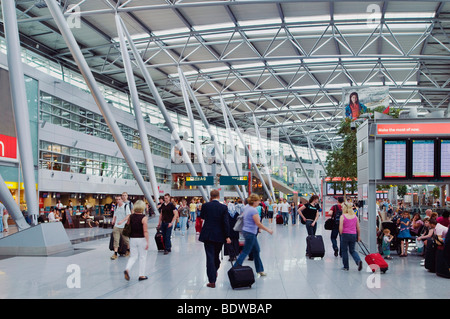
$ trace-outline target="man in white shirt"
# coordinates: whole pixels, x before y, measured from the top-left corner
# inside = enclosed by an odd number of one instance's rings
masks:
[[[125,226],[125,223],[118,223],[125,219],[127,215],[130,215],[131,213],[129,205],[124,204],[123,199],[121,195],[117,195],[115,198],[117,205],[115,209],[114,214],[112,221],[113,227],[113,231],[112,233],[114,241],[113,245],[114,253],[111,257],[112,260],[116,260],[118,256],[117,256],[120,243],[120,239],[124,240],[125,243],[127,247],[126,257],[129,255],[129,238],[123,235],[123,230]]]
[[[282,214],[283,220],[284,225],[288,225],[289,215],[290,206],[286,199],[283,199],[283,201],[279,206],[279,208]]]
[[[60,217],[56,217],[53,208],[48,215],[48,221],[51,222],[56,222],[60,221],[61,218]]]

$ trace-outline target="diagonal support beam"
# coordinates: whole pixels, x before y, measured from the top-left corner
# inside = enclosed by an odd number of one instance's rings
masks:
[[[26,155],[32,150],[32,146],[30,124],[29,114],[25,84],[24,75],[21,58],[21,52],[15,5],[15,1],[2,1],[2,8],[6,41],[7,45],[7,58],[9,70],[9,78],[11,90],[11,95],[14,112],[16,131],[20,156],[20,161],[22,164],[22,172],[24,181],[27,206],[32,225],[37,225],[39,210],[36,189],[36,182],[33,157]]]
[[[152,199],[151,194],[148,189],[136,163],[116,122],[114,116],[104,98],[86,61],[64,17],[56,0],[45,0],[49,10],[55,21],[72,55],[92,94],[94,99],[108,126],[120,150],[132,172],[138,184],[149,202],[151,203]]]
[[[213,143],[214,143],[215,155],[219,157],[219,159],[224,166],[227,172],[231,177],[232,172],[225,160],[225,159],[213,130],[208,121],[196,97],[194,92],[188,83],[186,78],[183,72],[181,72],[181,76],[180,81],[184,81],[189,94],[191,97],[203,123],[208,132]],[[239,197],[244,201],[245,200],[245,196],[241,191],[237,185],[235,187]]]
[[[250,159],[261,182],[264,190],[271,201],[274,202],[274,200],[271,193],[268,189],[266,184],[260,171],[257,166],[257,164],[247,146],[238,126],[231,113],[228,107],[224,107],[234,128],[239,137],[240,140],[244,148],[247,155]],[[221,101],[224,105],[226,105],[222,98],[223,97],[220,97]]]
[[[157,207],[155,203],[159,196],[159,192],[154,167],[150,146],[141,109],[138,93],[132,69],[131,60],[126,45],[122,27],[118,16],[116,13],[115,20],[120,42],[120,46],[127,80],[130,91],[131,99],[133,105],[135,117],[137,124],[140,137],[141,145],[145,160],[150,181],[152,188],[154,199],[150,198],[149,202],[154,212],[158,211]]]
[[[125,34],[127,38],[139,68],[143,75],[150,91],[154,97],[155,101],[161,112],[168,127],[171,132],[172,137],[178,147],[182,153],[183,159],[189,170],[192,176],[198,176],[196,171],[186,150],[185,149],[179,136],[178,130],[176,128],[173,123],[169,113],[166,108],[162,99],[146,67],[142,58],[134,44],[134,43],[122,19],[120,19]],[[203,186],[199,186],[199,189],[203,197],[206,201],[209,201],[209,196]]]

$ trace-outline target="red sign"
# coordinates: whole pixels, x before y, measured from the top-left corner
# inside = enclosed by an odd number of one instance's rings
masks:
[[[17,159],[17,139],[14,137],[3,135],[0,134],[0,158],[4,158]]]
[[[406,123],[404,124],[377,124],[377,134],[380,135],[435,135],[450,135],[450,123]]]

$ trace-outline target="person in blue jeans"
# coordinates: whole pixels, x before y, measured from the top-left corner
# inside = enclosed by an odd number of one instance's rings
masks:
[[[317,221],[320,216],[319,210],[320,212],[319,197],[316,195],[312,195],[308,203],[299,208],[298,212],[301,218],[305,224],[308,235],[315,235],[317,227]]]
[[[332,245],[334,252],[334,256],[336,257],[341,254],[339,253],[339,249],[340,243],[338,246],[337,236],[338,238],[339,232],[339,226],[340,218],[342,214],[342,203],[344,202],[344,198],[339,196],[337,204],[332,206],[330,210],[332,213],[331,218],[335,221],[333,229],[331,231],[330,240],[331,238]],[[339,238],[340,242],[341,238]]]
[[[235,262],[234,267],[238,266],[242,266],[245,259],[250,253],[252,253],[256,271],[260,276],[265,276],[264,268],[260,256],[260,247],[257,239],[257,235],[260,228],[266,231],[272,235],[273,231],[264,226],[261,222],[259,214],[256,208],[260,202],[260,197],[256,194],[251,194],[248,200],[248,206],[246,206],[243,213],[244,215],[244,223],[242,231],[243,236],[245,240],[242,252],[240,254]]]
[[[161,204],[159,220],[157,228],[161,230],[163,236],[165,248],[164,252],[165,256],[171,252],[171,235],[173,226],[178,218],[178,212],[175,206],[171,201],[171,197],[168,193],[164,195],[164,202]]]
[[[352,208],[353,204],[350,202],[345,201],[342,205],[342,211],[343,213],[340,219],[339,230],[341,237],[341,251],[343,263],[343,270],[349,270],[349,252],[358,267],[358,271],[361,271],[362,267],[362,262],[359,255],[355,249],[356,242],[360,240],[360,228],[358,219]]]

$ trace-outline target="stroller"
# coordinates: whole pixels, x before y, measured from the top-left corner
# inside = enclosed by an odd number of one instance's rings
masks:
[[[383,230],[385,229],[389,229],[390,233],[393,237],[393,238],[390,244],[390,250],[392,251],[396,251],[399,256],[401,254],[401,250],[400,241],[398,238],[399,231],[398,226],[394,223],[390,221],[384,221],[386,222],[382,222],[382,226],[377,239],[379,240],[377,241],[378,245],[379,251],[382,255],[382,242],[384,234],[383,235]]]

